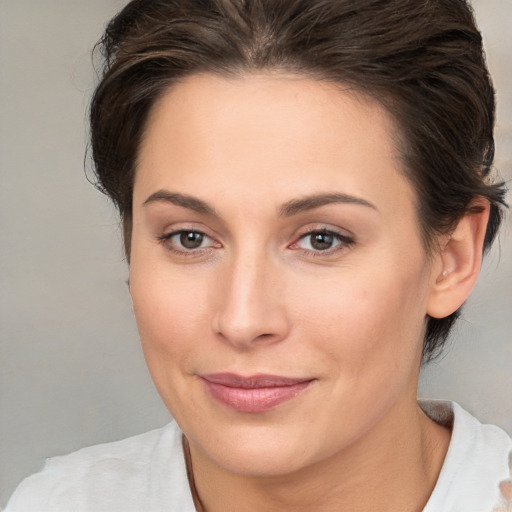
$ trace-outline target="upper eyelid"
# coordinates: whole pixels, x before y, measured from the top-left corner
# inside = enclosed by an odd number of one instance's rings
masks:
[[[313,227],[309,226],[302,229],[297,230],[295,237],[296,237],[296,240],[314,233],[328,233],[339,237],[344,239],[348,239],[355,240],[355,236],[350,230],[334,227],[329,226],[331,225],[319,224]]]
[[[173,229],[163,233],[163,234],[159,236],[162,238],[167,238],[183,232],[191,232],[196,233],[207,236],[207,237],[211,238],[207,233],[201,230],[192,228],[180,228],[178,229]]]
[[[310,234],[317,233],[327,233],[340,236],[346,236],[348,237],[350,235],[345,235],[339,231],[333,228],[324,227],[321,227],[317,228],[310,228],[303,232],[300,236],[306,236]]]
[[[353,243],[354,241],[353,237],[348,235],[343,234],[335,231],[327,230],[312,230],[305,233],[299,236],[294,244],[301,240],[310,236],[318,233],[331,235],[335,238],[341,241],[346,243],[348,242]]]
[[[193,232],[202,234],[210,238],[216,238],[210,234],[212,231],[202,224],[198,226],[194,225],[195,223],[186,222],[182,223],[176,223],[177,225],[171,225],[164,227],[161,231],[162,234],[158,237],[167,237],[177,233],[186,232]]]
[[[183,229],[175,229],[161,235],[158,238],[162,240],[167,240],[173,237],[182,233],[190,233],[190,232],[199,234],[215,242],[217,241],[211,236],[209,234],[202,230],[196,229],[187,229],[181,228]]]
[[[344,247],[346,248],[355,244],[355,238],[351,235],[345,235],[334,229],[322,228],[315,229],[310,229],[297,236],[295,240],[287,246],[295,250],[299,249],[307,253],[326,256],[335,254]],[[339,244],[331,248],[325,250],[303,249],[297,247],[300,242],[315,233],[323,233],[332,235],[338,240]]]

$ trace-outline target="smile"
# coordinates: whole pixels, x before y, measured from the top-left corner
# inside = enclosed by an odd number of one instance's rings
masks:
[[[209,394],[217,401],[230,408],[240,412],[256,413],[266,411],[292,399],[307,388],[316,379],[299,379],[269,375],[258,375],[246,377],[228,373],[210,374],[200,376]]]

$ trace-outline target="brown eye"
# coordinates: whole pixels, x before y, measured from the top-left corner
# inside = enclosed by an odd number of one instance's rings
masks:
[[[179,236],[181,246],[187,249],[195,249],[200,248],[202,244],[204,239],[204,234],[192,231],[182,231]]]
[[[330,254],[351,246],[355,241],[351,238],[336,232],[328,230],[315,230],[304,234],[296,243],[294,247],[302,249],[310,253],[321,253]]]
[[[321,251],[330,249],[333,245],[334,241],[334,235],[327,233],[313,233],[310,235],[310,244],[313,249]]]
[[[189,254],[190,255],[195,254],[203,250],[220,247],[220,245],[203,232],[191,230],[177,230],[170,233],[158,237],[163,247],[172,252],[179,253],[183,255]]]

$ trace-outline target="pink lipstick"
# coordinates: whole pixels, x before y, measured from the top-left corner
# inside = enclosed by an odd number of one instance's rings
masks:
[[[300,379],[269,375],[257,375],[245,377],[229,373],[200,375],[210,395],[220,403],[232,409],[242,412],[264,412],[292,399],[308,387],[315,379]]]

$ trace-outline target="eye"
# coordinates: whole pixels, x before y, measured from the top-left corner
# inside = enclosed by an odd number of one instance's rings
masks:
[[[182,231],[181,233],[174,235],[178,239],[181,246],[187,249],[196,249],[200,247],[203,243],[205,237],[202,233],[191,231]]]
[[[306,248],[321,251],[327,250],[332,248],[336,241],[336,240],[333,234],[320,232],[309,234],[301,239],[302,241],[307,243],[308,247]]]
[[[183,253],[195,251],[199,249],[205,249],[213,247],[216,247],[216,242],[204,233],[199,231],[191,230],[178,230],[158,237],[166,249],[176,252]]]
[[[339,233],[325,229],[319,230],[311,231],[301,236],[294,246],[309,252],[333,252],[351,245],[354,241],[352,239]]]

